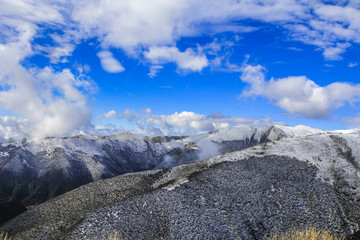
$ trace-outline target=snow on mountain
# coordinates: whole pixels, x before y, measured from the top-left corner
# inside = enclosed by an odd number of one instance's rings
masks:
[[[323,130],[312,128],[308,126],[300,125],[298,125],[294,127],[290,127],[286,126],[276,125],[277,128],[281,129],[285,133],[287,137],[293,137],[310,135],[315,134],[319,134],[324,132]]]
[[[319,173],[322,178],[326,180],[332,180],[332,169],[341,169],[348,174],[353,175],[356,179],[360,180],[360,173],[356,173],[360,168],[360,132],[354,131],[343,132],[339,131],[321,132],[317,131],[313,134],[302,136],[301,133],[297,135],[299,137],[285,138],[249,148],[239,152],[229,154],[229,160],[233,159],[232,155],[234,155],[237,160],[241,155],[243,159],[249,156],[276,155],[287,156],[296,158],[300,160],[308,162],[318,167],[320,171]],[[360,181],[358,181],[359,185],[360,187]]]
[[[235,151],[208,159],[205,163],[209,166],[226,161],[239,161],[255,157],[260,158],[266,156],[277,156],[293,158],[310,164],[314,166],[318,169],[318,178],[332,185],[341,185],[346,188],[346,192],[354,196],[360,201],[360,133],[357,129],[349,130],[324,131],[303,126],[290,127],[274,126],[268,135],[268,139],[273,140],[257,144],[239,151]],[[173,182],[166,189],[171,190],[189,180],[183,176],[179,178],[178,169],[169,173],[168,178],[164,178],[156,184],[163,185],[167,182]],[[247,134],[247,138],[252,137],[256,140],[257,133],[265,129],[247,128],[250,131],[244,131],[245,128],[242,127],[234,130],[236,131]],[[235,139],[235,134],[225,137],[226,130],[219,133],[222,140],[227,139]]]
[[[108,178],[127,173],[155,169],[162,169],[195,162],[223,154],[241,150],[255,145],[285,138],[287,139],[317,134],[324,134],[325,132],[303,126],[292,127],[275,126],[260,128],[254,128],[246,126],[239,126],[229,129],[225,129],[210,133],[186,137],[148,137],[128,133],[105,137],[80,136],[65,138],[50,138],[38,140],[25,140],[17,142],[5,143],[0,144],[0,189],[10,196],[26,205],[31,205],[42,202],[87,183],[97,180]]]
[[[143,141],[148,144],[168,144],[176,146],[166,153],[165,158],[185,158],[196,163],[186,164],[168,169],[147,171],[128,174],[87,184],[52,200],[39,205],[1,226],[0,230],[21,239],[36,239],[46,235],[49,239],[90,239],[107,237],[108,233],[118,232],[122,239],[144,239],[153,238],[176,239],[261,239],[273,232],[278,233],[294,228],[304,228],[308,226],[329,230],[345,238],[360,227],[360,134],[358,130],[346,131],[323,131],[301,126],[292,128],[275,126],[259,129],[241,126],[233,129],[184,138],[141,138],[140,142],[130,141],[139,145]],[[199,162],[199,158],[202,149],[212,149],[216,146],[217,153],[228,152]],[[103,149],[110,157],[109,150]]]

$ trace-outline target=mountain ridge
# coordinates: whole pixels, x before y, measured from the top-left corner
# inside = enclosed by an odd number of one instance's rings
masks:
[[[262,128],[254,128],[247,126],[239,126],[233,128],[187,137],[170,136],[158,137],[149,137],[128,133],[117,135],[102,137],[79,136],[64,138],[50,138],[38,140],[26,140],[0,144],[0,190],[16,201],[26,206],[32,206],[46,201],[85,184],[98,180],[114,177],[125,173],[156,169],[163,169],[195,162],[240,150],[262,143],[278,141],[284,138],[293,138],[311,135],[325,134],[327,132],[305,126],[288,127],[280,126],[273,126]]]
[[[259,129],[242,126],[228,130],[224,130],[212,133],[197,135],[190,137],[149,137],[132,134],[123,134],[97,138],[86,136],[79,136],[67,138],[50,138],[38,140],[24,140],[17,142],[0,144],[0,187],[9,195],[28,206],[41,202],[85,183],[100,179],[112,177],[121,174],[152,169],[171,167],[201,160],[221,154],[245,148],[261,142],[270,141],[274,138],[280,138],[286,136],[276,127],[271,127]],[[49,189],[36,190],[37,186],[42,184],[37,182],[48,182],[48,175],[54,175],[63,180],[69,188],[51,194]],[[9,182],[21,182],[21,185],[33,185],[34,191],[29,190],[15,184],[9,185]],[[41,199],[37,199],[35,191],[48,192],[40,194]],[[55,186],[51,186],[53,191]]]

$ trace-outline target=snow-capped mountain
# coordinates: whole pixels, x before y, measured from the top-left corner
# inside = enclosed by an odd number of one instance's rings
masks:
[[[254,128],[246,126],[239,126],[230,129],[226,129],[210,133],[197,135],[189,137],[149,137],[131,134],[124,134],[99,138],[86,136],[81,136],[66,138],[50,138],[39,140],[26,140],[0,144],[0,189],[5,197],[0,203],[8,204],[10,200],[18,207],[19,202],[28,207],[40,203],[85,184],[96,180],[108,178],[131,172],[167,168],[198,161],[223,154],[243,149],[258,144],[285,138],[315,134],[322,131],[303,126],[292,127],[276,126],[261,128]],[[13,216],[20,212],[16,211],[8,216]]]
[[[253,128],[246,126],[239,126],[234,128],[188,137],[149,137],[131,134],[124,134],[100,138],[85,136],[81,136],[66,138],[49,138],[41,140],[25,140],[18,142],[4,143],[0,144],[0,189],[22,203],[27,206],[39,203],[77,187],[95,180],[103,179],[126,173],[155,169],[167,168],[210,158],[218,155],[243,149],[257,144],[288,137],[310,134],[319,130],[300,127],[290,128],[275,126],[264,128]]]
[[[4,224],[0,230],[21,239],[89,239],[106,237],[117,231],[122,239],[150,239],[154,238],[175,239],[261,239],[273,232],[282,232],[294,227],[303,228],[310,225],[322,229],[327,229],[343,237],[359,230],[360,222],[360,132],[356,130],[326,132],[301,126],[293,128],[275,126],[268,128],[258,129],[242,127],[187,138],[171,139],[159,138],[155,141],[160,144],[180,144],[185,150],[197,155],[196,161],[200,159],[201,141],[209,141],[208,147],[218,146],[218,155],[204,160],[167,169],[127,174],[109,179],[97,181],[78,188],[37,206]],[[240,148],[222,155],[222,151],[229,151],[236,147]]]

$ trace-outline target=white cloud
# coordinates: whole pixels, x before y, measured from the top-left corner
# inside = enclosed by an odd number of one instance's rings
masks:
[[[87,128],[90,124],[90,112],[86,107],[86,96],[78,89],[82,88],[85,89],[89,86],[87,80],[79,79],[66,69],[61,72],[56,72],[49,68],[41,69],[31,69],[27,71],[19,66],[15,66],[11,70],[19,71],[15,73],[8,72],[5,84],[11,87],[0,92],[0,102],[5,108],[22,117],[23,121],[27,121],[27,126],[29,130],[22,133],[26,136],[34,138],[40,138],[48,136],[64,136],[71,133],[75,129]]]
[[[208,65],[208,61],[206,56],[195,52],[195,51],[189,48],[182,52],[176,47],[168,47],[162,46],[164,47],[150,47],[150,49],[144,53],[145,58],[149,60],[154,64],[165,64],[169,62],[172,62],[177,64],[179,70],[196,71],[200,71]]]
[[[152,65],[151,67],[150,65],[149,73],[147,74],[150,78],[154,78],[158,74],[160,70],[164,68],[163,66],[159,65]]]
[[[287,49],[299,52],[302,51],[304,50],[302,48],[294,47],[288,47]]]
[[[75,8],[73,14],[73,18],[79,22],[81,32],[85,35],[98,37],[101,39],[104,46],[111,46],[130,50],[138,45],[150,46],[156,44],[169,44],[173,42],[176,23],[188,5],[179,0],[170,1],[162,0],[146,1],[142,0],[126,1],[118,1],[104,0],[102,1],[81,1],[75,2]]]
[[[336,3],[328,4],[318,1],[278,0],[269,1],[265,0],[253,1],[242,0],[238,1],[234,0],[221,1],[213,0],[191,0],[181,1],[151,0],[115,1],[108,0],[76,1],[60,1],[55,0],[47,1],[22,0],[8,1],[3,0],[0,12],[2,19],[0,26],[1,33],[8,39],[16,38],[17,32],[13,29],[24,23],[30,24],[39,38],[43,34],[37,24],[44,24],[52,30],[48,35],[53,39],[54,46],[35,46],[37,50],[46,52],[52,63],[67,62],[66,57],[70,56],[79,42],[84,39],[96,37],[104,49],[112,47],[122,49],[132,57],[141,58],[144,52],[163,51],[161,58],[164,61],[176,63],[180,69],[187,69],[191,71],[198,71],[210,65],[205,62],[206,55],[211,53],[205,51],[203,56],[197,56],[197,62],[193,62],[194,67],[185,64],[182,59],[197,55],[192,52],[181,52],[175,48],[176,43],[181,37],[207,35],[222,32],[241,33],[261,29],[249,25],[241,20],[249,19],[284,27],[292,40],[297,40],[320,47],[326,60],[340,60],[342,55],[351,44],[360,42],[360,15],[359,5],[350,0],[345,4]],[[108,53],[104,54],[104,68],[112,72],[124,71],[122,65]],[[149,77],[155,76],[159,69],[158,67],[151,67]],[[213,63],[222,63],[220,58],[215,58]],[[195,57],[189,60],[195,61]]]
[[[232,23],[237,20],[252,19],[268,22],[293,21],[306,17],[308,8],[306,5],[294,0],[260,1],[237,1],[233,0],[223,1],[188,0],[184,1],[178,0],[171,1],[161,0],[145,1],[147,0],[117,1],[104,0],[98,1],[74,2],[73,18],[80,23],[80,30],[83,35],[99,37],[104,45],[128,49],[141,45],[147,47],[157,45],[169,45],[183,36],[192,36],[207,33],[215,33],[228,31],[235,32],[245,32],[257,30],[253,26],[249,26]]]
[[[21,61],[26,57],[32,55],[31,41],[35,33],[35,26],[25,23],[17,26],[18,34],[14,40],[4,44],[0,44],[0,60],[2,63],[0,66],[0,83],[1,87],[0,96],[0,103],[2,107],[9,110],[13,113],[18,116],[18,122],[26,123],[26,128],[18,128],[13,124],[6,126],[9,128],[14,128],[21,131],[16,136],[24,135],[28,137],[39,138],[49,136],[63,136],[70,133],[75,129],[79,129],[90,125],[90,112],[86,106],[86,98],[85,91],[93,91],[93,81],[82,74],[75,76],[68,68],[58,72],[46,66],[44,69],[32,68],[27,68],[21,65]],[[3,122],[3,124],[12,123],[15,121]],[[16,132],[14,129],[9,132]]]
[[[336,82],[326,86],[322,87],[318,85],[313,81],[304,76],[293,76],[285,78],[265,80],[264,68],[260,65],[254,66],[248,65],[244,65],[241,80],[249,85],[248,89],[242,92],[241,97],[262,96],[274,101],[277,106],[292,114],[299,114],[306,117],[313,118],[324,118],[330,116],[331,110],[336,109],[346,104],[354,104],[360,102],[360,85],[353,85],[345,83]]]
[[[91,114],[86,105],[87,99],[86,94],[96,89],[92,80],[81,73],[75,75],[68,69],[57,71],[48,67],[42,69],[28,66],[22,63],[24,59],[33,55],[34,44],[33,40],[41,35],[45,24],[47,30],[62,27],[67,23],[66,16],[67,8],[58,1],[36,1],[32,0],[24,1],[19,0],[11,1],[1,1],[0,13],[1,17],[0,28],[1,35],[0,48],[0,103],[3,108],[12,112],[15,116],[2,116],[0,120],[0,130],[3,139],[24,137],[35,138],[42,138],[48,136],[64,136],[70,134],[75,130],[91,126],[90,121]],[[63,45],[63,50],[58,43],[52,50],[47,49],[52,62],[63,60],[61,56],[68,56],[74,48],[71,42],[54,37],[54,41],[60,41]],[[43,23],[43,28],[39,27]]]
[[[350,2],[347,4],[339,5],[311,2],[308,4],[309,10],[313,10],[313,15],[308,15],[307,18],[302,18],[299,23],[293,22],[288,22],[286,26],[291,32],[294,38],[308,44],[314,45],[319,47],[324,51],[323,54],[326,60],[342,60],[341,54],[345,52],[346,48],[350,47],[352,43],[360,43],[360,14],[359,5],[356,6]]]
[[[48,21],[48,24],[55,23],[64,23],[64,18],[61,12],[67,8],[61,6],[63,5],[58,2],[53,0],[47,1],[43,1],[29,0],[25,1],[19,0],[2,0],[1,3],[0,15],[5,17],[7,19],[11,19],[24,21],[36,23],[44,22]]]
[[[3,142],[10,139],[16,139],[29,138],[31,129],[29,129],[29,125],[28,121],[23,119],[19,119],[15,117],[4,116],[0,116],[0,141]]]
[[[356,62],[350,62],[348,65],[348,67],[352,68],[358,66],[358,63]]]
[[[112,110],[102,115],[106,118],[114,118],[116,115],[116,111]]]
[[[341,23],[338,25],[331,25],[337,27],[330,29],[325,29],[344,39],[351,40],[358,42],[360,41],[359,35],[360,27],[360,10],[355,8],[351,6],[345,6],[327,5],[323,5],[318,8],[314,9],[321,20],[327,21],[331,23]]]
[[[113,110],[99,116],[102,117],[107,117],[125,119],[136,124],[139,127],[134,132],[149,135],[190,135],[202,132],[214,131],[215,130],[227,128],[239,125],[264,126],[268,126],[275,123],[269,118],[256,119],[236,117],[227,117],[220,113],[219,112],[208,115],[199,114],[194,112],[185,111],[168,115],[154,115],[149,107],[142,112],[145,114],[140,114],[128,109],[121,114],[115,115]],[[275,124],[284,124],[279,122]]]
[[[101,66],[102,66],[104,70],[110,73],[117,73],[122,72],[125,70],[124,68],[119,61],[114,58],[112,53],[108,51],[102,51],[98,53],[97,54],[97,55],[100,59]]]
[[[311,44],[321,48],[324,52],[324,58],[331,60],[339,60],[346,47],[338,46],[337,43],[345,44],[353,42],[360,43],[360,14],[359,5],[352,2],[340,5],[328,4],[318,1],[279,0],[270,1],[264,0],[257,1],[237,0],[220,1],[214,0],[192,0],[182,1],[178,0],[172,1],[159,0],[147,1],[142,0],[126,1],[118,1],[102,0],[104,1],[80,2],[76,2],[73,14],[74,20],[79,22],[81,35],[98,37],[104,46],[110,46],[124,49],[129,52],[135,52],[143,47],[164,46],[172,45],[182,37],[223,32],[239,33],[258,30],[254,27],[241,24],[241,20],[248,19],[283,26],[295,40],[299,40],[307,44]]]
[[[104,0],[80,1],[38,1],[30,0],[24,1],[17,0],[13,1],[2,1],[0,15],[4,17],[0,26],[3,33],[10,38],[17,33],[9,30],[8,25],[12,28],[22,22],[30,23],[34,25],[46,23],[53,29],[61,29],[63,33],[49,34],[57,45],[46,49],[52,62],[66,61],[65,57],[71,54],[79,40],[96,37],[105,49],[112,47],[124,50],[133,57],[139,57],[143,51],[155,46],[175,46],[176,41],[182,37],[223,32],[239,33],[258,30],[259,29],[241,22],[245,18],[281,26],[288,30],[293,40],[299,40],[305,43],[315,45],[323,50],[325,58],[331,60],[339,60],[341,55],[351,43],[360,43],[360,14],[359,5],[350,0],[345,4],[328,4],[318,1],[278,0],[269,1],[265,0],[253,1],[242,0],[238,1],[234,0],[221,1],[213,0],[188,0],[184,1],[178,0],[171,1],[161,0],[145,1],[147,0],[119,1]]]
[[[336,46],[332,47],[325,48],[323,54],[323,55],[326,60],[342,60],[341,54],[345,52],[346,50],[346,48],[350,47],[350,44],[346,43],[345,44],[341,44],[337,43]]]

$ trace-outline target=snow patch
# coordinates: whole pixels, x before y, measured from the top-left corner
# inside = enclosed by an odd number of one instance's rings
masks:
[[[9,155],[9,153],[4,151],[0,151],[0,157],[8,157]]]
[[[276,141],[258,145],[236,152],[230,153],[212,158],[206,162],[210,165],[225,161],[237,161],[246,159],[254,156],[257,157],[263,157],[269,155],[275,155],[295,158],[301,161],[304,161],[314,165],[319,169],[318,177],[331,184],[334,182],[334,171],[341,172],[342,176],[349,182],[359,195],[360,193],[360,171],[356,166],[360,166],[360,138],[358,133],[344,133],[332,132],[328,133],[324,132],[318,133],[314,135],[308,135],[291,138],[284,138]],[[335,140],[339,137],[339,141]]]
[[[173,184],[165,186],[164,189],[169,190],[167,191],[171,191],[175,189],[175,188],[180,186],[185,183],[189,182],[190,181],[186,178],[179,178],[181,179],[177,179]]]

